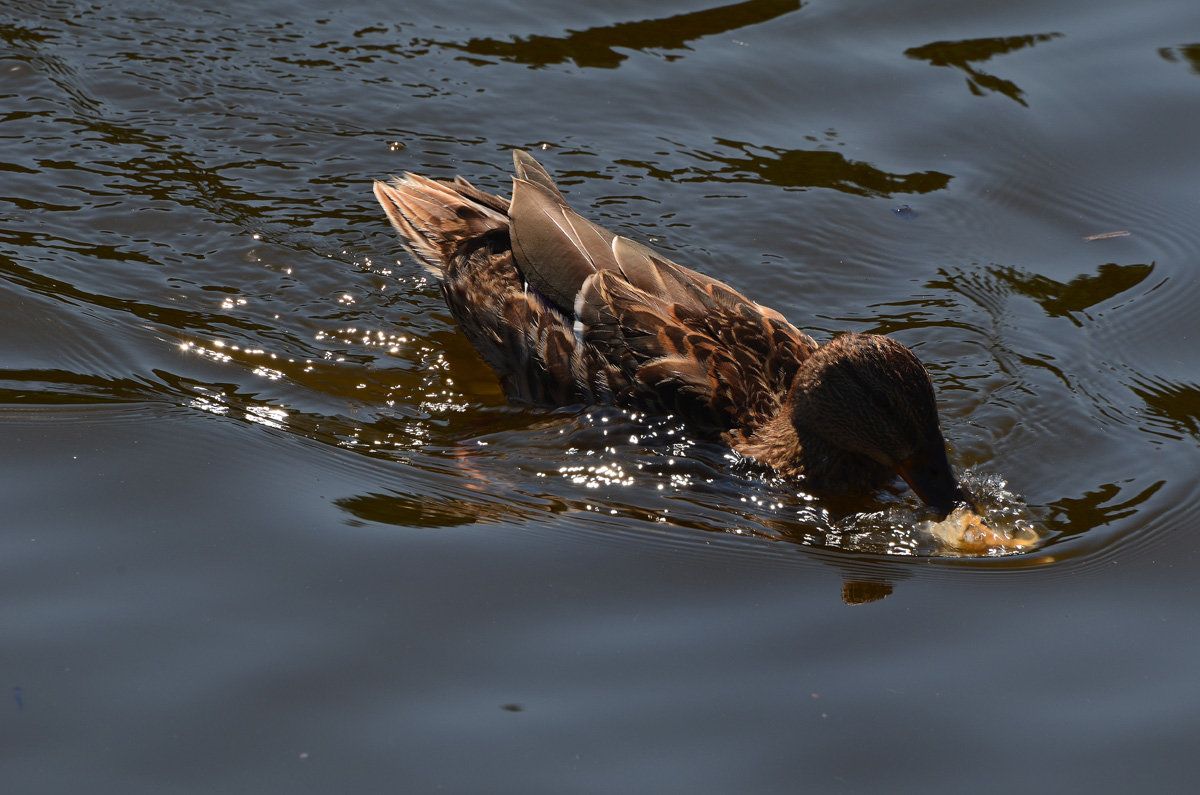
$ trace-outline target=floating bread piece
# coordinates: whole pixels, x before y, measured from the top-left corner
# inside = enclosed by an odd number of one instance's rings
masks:
[[[1009,532],[987,526],[983,518],[966,506],[958,506],[943,522],[929,522],[928,530],[947,553],[963,555],[986,555],[1009,554],[1032,548],[1039,540],[1037,534],[1031,530],[1019,529]]]

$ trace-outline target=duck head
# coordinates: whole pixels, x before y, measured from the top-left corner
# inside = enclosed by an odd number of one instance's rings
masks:
[[[909,349],[890,338],[879,335],[845,334],[817,348],[797,374],[792,396],[794,425],[800,438],[817,436],[825,449],[867,458],[904,479],[920,499],[944,517],[960,502],[967,499],[955,476],[947,458],[945,441],[940,428],[932,383],[925,368]]]

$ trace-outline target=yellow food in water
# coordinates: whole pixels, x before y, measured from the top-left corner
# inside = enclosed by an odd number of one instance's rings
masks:
[[[983,518],[966,506],[960,506],[940,522],[929,522],[928,530],[947,552],[964,555],[988,555],[1013,553],[1032,548],[1039,540],[1037,534],[1031,530],[1017,529],[1010,533],[987,526]]]

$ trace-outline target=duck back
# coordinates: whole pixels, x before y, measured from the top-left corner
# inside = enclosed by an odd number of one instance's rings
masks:
[[[782,411],[798,368],[817,345],[775,311],[755,303],[723,283],[675,263],[649,248],[598,226],[572,210],[544,168],[525,152],[517,151],[512,201],[479,190],[462,178],[443,182],[409,174],[388,183],[376,182],[375,192],[406,247],[438,276],[447,304],[468,338],[498,375],[510,400],[543,405],[608,404],[656,413],[674,413],[701,433],[722,436],[736,447]]]

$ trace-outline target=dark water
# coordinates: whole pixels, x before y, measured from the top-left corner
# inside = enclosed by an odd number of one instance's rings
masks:
[[[625,2],[284,3],[0,3],[0,342],[4,528],[0,536],[0,784],[6,792],[475,792],[1110,791],[1194,789],[1200,721],[1197,512],[1200,508],[1200,235],[1200,7],[1192,0],[973,3]],[[591,217],[767,302],[819,337],[844,329],[888,332],[915,348],[933,372],[954,464],[1046,534],[1037,553],[979,561],[932,558],[906,519],[911,499],[898,490],[839,518],[666,423],[612,412],[536,412],[508,407],[418,267],[404,260],[370,192],[371,179],[410,169],[506,191],[511,147],[532,148]]]

